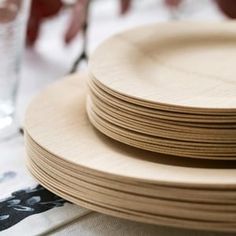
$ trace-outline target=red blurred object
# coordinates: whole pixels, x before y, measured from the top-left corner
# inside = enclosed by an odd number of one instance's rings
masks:
[[[125,14],[130,10],[131,6],[131,0],[120,0],[120,6],[121,4],[120,11],[121,15],[124,15]]]
[[[216,0],[216,2],[218,5],[218,6],[223,13],[227,16],[231,18],[236,18],[236,1],[234,0]]]
[[[72,40],[77,34],[79,32],[80,32],[85,23],[87,17],[87,13],[88,9],[89,0],[77,0],[77,2],[73,8],[70,20],[69,25],[66,31],[65,37],[64,39],[66,44],[69,44]]]
[[[62,0],[32,0],[31,9],[28,25],[27,34],[27,45],[32,46],[37,39],[40,29],[41,23],[47,18],[56,15],[60,10],[63,6]],[[78,0],[72,10],[71,18],[67,29],[65,35],[65,39],[64,39],[66,43],[70,43],[77,34],[81,29],[84,24],[85,20],[87,16],[87,11],[88,5],[90,0]],[[227,16],[231,18],[236,18],[236,0],[215,0],[220,10]],[[132,0],[120,0],[120,12],[122,15],[127,13],[131,8]],[[165,6],[172,8],[176,8],[180,5],[183,0],[164,0]],[[19,1],[17,0],[8,0],[11,1]]]
[[[14,20],[17,16],[20,11],[21,7],[21,1],[19,0],[6,0],[8,1],[3,1],[2,4],[0,0],[0,23],[6,23]]]
[[[181,1],[182,0],[165,0],[165,4],[169,7],[178,7],[180,5]]]
[[[47,18],[56,14],[59,12],[63,5],[61,1],[62,0],[32,0],[30,14],[28,23],[27,34],[27,45],[32,46],[35,42],[38,36],[40,29],[41,22],[46,18]]]

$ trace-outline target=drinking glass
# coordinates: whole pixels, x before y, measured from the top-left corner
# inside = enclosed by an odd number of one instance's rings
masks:
[[[30,0],[0,0],[0,141],[10,137],[17,131],[15,121],[15,103],[18,85],[19,83],[19,75],[22,57],[22,53],[24,46],[25,33],[26,29]]]

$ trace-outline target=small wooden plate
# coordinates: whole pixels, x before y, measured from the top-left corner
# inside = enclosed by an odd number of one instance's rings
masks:
[[[225,160],[235,160],[235,154],[234,150],[230,148],[226,151],[224,149],[206,148],[189,147],[182,142],[181,144],[177,144],[179,142],[174,140],[166,141],[163,139],[153,138],[143,135],[137,134],[136,132],[128,131],[127,130],[114,125],[103,120],[96,116],[94,112],[88,108],[88,112],[89,118],[92,124],[101,132],[115,140],[134,147],[158,153],[168,154],[176,157],[188,157],[200,159]]]
[[[90,105],[94,111],[104,119],[106,119],[112,123],[123,127],[135,131],[149,135],[166,138],[175,138],[179,140],[192,141],[201,142],[205,142],[205,145],[208,146],[208,144],[213,145],[223,144],[226,146],[236,146],[234,143],[236,143],[236,134],[233,128],[231,133],[229,129],[200,128],[192,128],[170,124],[163,123],[157,121],[156,125],[148,122],[148,118],[144,119],[140,118],[140,119],[136,116],[131,116],[125,113],[117,111],[117,109],[102,105],[102,102],[94,99],[93,97],[89,97]]]
[[[172,111],[171,107],[167,110],[155,109],[132,103],[125,100],[121,97],[114,96],[109,90],[105,90],[99,87],[95,79],[89,78],[88,83],[90,89],[95,96],[109,104],[113,104],[121,109],[123,109],[142,115],[146,115],[151,117],[156,118],[156,117],[168,120],[172,120],[189,122],[198,123],[215,123],[219,125],[224,124],[231,123],[235,123],[236,118],[236,114],[219,114],[221,115],[213,114],[193,114],[184,112],[180,113],[181,112]]]
[[[90,76],[93,77],[102,88],[107,90],[131,103],[137,104],[152,108],[197,114],[231,114],[235,116],[236,112],[236,83],[235,78],[236,68],[235,64],[236,54],[235,40],[236,36],[236,22],[211,23],[169,22],[140,27],[114,36],[103,43],[95,52],[90,59],[89,66]]]

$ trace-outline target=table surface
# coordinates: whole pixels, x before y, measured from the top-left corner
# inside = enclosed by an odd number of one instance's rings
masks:
[[[207,232],[193,231],[142,224],[112,217],[91,211],[67,202],[51,193],[39,185],[30,175],[26,169],[24,158],[25,155],[23,137],[17,134],[15,137],[7,141],[0,143],[1,158],[0,159],[0,235],[102,235],[160,235],[164,236],[171,235],[226,235],[212,232]],[[75,58],[80,53],[82,40],[81,35],[78,35],[71,45],[65,46],[63,42],[63,36],[66,24],[69,18],[69,10],[64,10],[56,17],[45,22],[41,31],[40,37],[33,49],[26,49],[24,56],[20,85],[17,103],[17,120],[19,124],[23,125],[24,115],[25,111],[32,97],[49,84],[61,78],[68,73]],[[174,17],[178,19],[203,20],[222,20],[224,18],[212,1],[208,0],[194,1],[196,0],[186,0],[180,8],[178,12],[170,12],[165,8],[160,0],[133,1],[133,10],[127,15],[120,17],[118,13],[118,0],[109,1],[97,0],[91,4],[89,29],[88,32],[88,53],[90,54],[98,44],[111,35],[122,30],[138,25],[154,22],[170,20]],[[87,66],[83,64],[79,69],[83,70]]]

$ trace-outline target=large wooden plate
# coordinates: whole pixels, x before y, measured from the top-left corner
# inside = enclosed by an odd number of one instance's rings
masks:
[[[186,160],[186,158],[173,158],[172,156],[149,152],[144,151],[127,146],[106,137],[95,130],[90,123],[87,116],[85,106],[85,84],[86,76],[79,75],[59,82],[45,91],[33,100],[27,111],[25,121],[25,127],[30,136],[42,147],[60,159],[70,163],[91,173],[105,177],[111,177],[125,181],[130,180],[140,183],[151,183],[172,186],[186,186],[208,188],[227,189],[236,187],[236,181],[235,162],[226,163],[222,162],[217,162],[213,165],[212,161],[190,160]]]
[[[114,190],[117,194],[118,190],[121,196],[125,192],[129,194],[136,194],[142,197],[145,197],[154,199],[155,198],[175,202],[180,202],[184,208],[184,201],[192,205],[195,203],[199,203],[200,207],[206,209],[205,206],[209,203],[211,207],[216,204],[216,209],[234,210],[236,202],[236,191],[233,189],[211,189],[191,188],[191,186],[186,187],[164,186],[156,184],[139,183],[125,179],[125,181],[119,180],[111,177],[113,176],[103,177],[98,175],[94,175],[86,170],[70,163],[62,160],[55,156],[50,153],[42,147],[40,147],[26,132],[26,148],[28,156],[34,160],[38,163],[43,162],[47,165],[60,171],[69,174],[72,178],[77,179],[77,183],[85,181],[89,187],[89,184],[93,184],[97,186],[104,187],[103,192],[106,187],[109,190]],[[94,185],[92,189],[97,189]],[[230,164],[228,162],[228,167]]]
[[[105,204],[102,203],[97,200],[95,202],[87,199],[87,195],[82,194],[84,189],[80,189],[80,192],[76,191],[72,188],[63,183],[60,176],[56,179],[50,176],[49,172],[46,172],[38,167],[29,159],[28,164],[29,169],[33,176],[45,187],[56,194],[72,202],[90,209],[114,216],[136,221],[154,224],[176,227],[192,229],[212,230],[216,231],[227,232],[235,232],[236,226],[234,222],[204,221],[192,220],[188,220],[181,217],[169,217],[161,215],[156,215],[154,214],[150,215],[146,214],[140,211],[130,211],[132,210],[118,208],[113,205]]]
[[[95,203],[96,201],[107,205],[111,205],[128,210],[144,212],[151,215],[153,214],[166,216],[169,217],[179,217],[180,213],[183,218],[193,220],[213,221],[220,222],[236,222],[235,206],[217,206],[217,205],[188,202],[174,201],[144,197],[144,196],[123,192],[119,192],[93,184],[81,181],[80,179],[74,178],[69,174],[47,164],[41,159],[34,156],[31,156],[29,160],[32,168],[37,168],[42,175],[48,175],[56,184],[60,183],[62,189],[66,187],[68,196],[73,192],[77,192],[77,197],[84,196],[85,200],[90,201]]]

